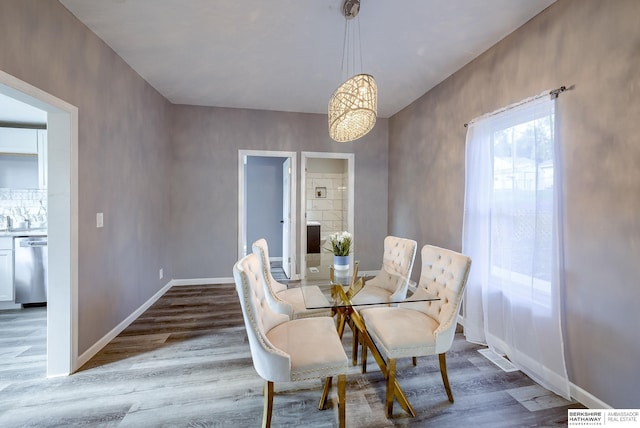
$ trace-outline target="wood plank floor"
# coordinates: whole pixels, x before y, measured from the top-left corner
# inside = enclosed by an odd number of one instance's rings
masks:
[[[139,318],[76,373],[68,377],[45,379],[45,308],[35,308],[19,311],[0,311],[0,427],[258,427],[262,417],[262,381],[254,371],[238,299],[233,284],[225,285],[174,287]],[[448,427],[516,427],[567,426],[567,409],[584,406],[568,402],[541,388],[520,372],[506,373],[477,352],[480,347],[467,342],[457,334],[452,350],[447,355],[449,372],[455,403],[448,403],[440,377],[437,358],[419,358],[417,367],[412,366],[410,360],[398,362],[398,379],[419,416],[411,418],[395,404],[393,420],[383,416],[384,380],[374,361],[368,362],[369,373],[361,374],[358,367],[350,368],[347,379],[347,425],[351,427],[429,426]],[[296,427],[301,426],[336,427],[337,415],[335,386],[330,395],[331,401],[327,410],[317,411],[317,405],[321,390],[320,381],[276,384],[273,426]],[[347,330],[344,339],[345,349],[350,352],[351,336]]]

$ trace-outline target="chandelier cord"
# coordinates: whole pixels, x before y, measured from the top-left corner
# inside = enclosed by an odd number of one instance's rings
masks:
[[[361,35],[360,28],[360,22],[359,15],[355,18],[357,19],[358,39],[359,48],[360,60],[360,71],[361,73],[364,69],[363,65],[362,46],[361,39],[362,41]],[[355,73],[355,59],[354,61],[354,75]]]
[[[343,40],[343,51],[341,67],[341,73],[344,80],[344,76],[348,74],[348,50],[347,39],[348,25],[348,21],[349,20],[345,19],[344,29]],[[345,73],[345,70],[345,57],[347,57],[347,69]]]
[[[349,19],[345,19],[345,22],[343,36],[343,54],[341,60],[341,73],[344,79],[346,79],[357,73],[358,65],[361,73],[364,68],[363,63],[362,44],[360,20],[359,15],[355,17],[357,28],[354,28],[349,25]],[[358,45],[358,49],[356,49],[356,41]]]

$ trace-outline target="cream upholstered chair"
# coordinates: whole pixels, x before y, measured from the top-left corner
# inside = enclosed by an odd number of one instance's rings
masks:
[[[447,375],[445,353],[451,347],[455,333],[460,304],[471,264],[470,258],[454,251],[426,245],[421,250],[422,266],[420,280],[416,291],[408,300],[419,298],[422,294],[427,293],[441,297],[438,301],[401,303],[395,307],[372,307],[360,311],[368,332],[388,361],[386,377],[387,381],[386,401],[387,417],[392,415],[397,358],[433,355],[438,355],[442,379],[450,402],[454,402]]]
[[[267,287],[267,300],[275,312],[288,315],[292,319],[320,316],[331,316],[331,309],[307,309],[305,306],[301,288],[289,288],[284,284],[280,283],[273,278],[270,267],[268,245],[266,239],[259,239],[252,244],[253,253],[258,256],[264,281]]]
[[[413,240],[391,236],[387,236],[384,240],[384,249],[382,267],[379,273],[373,278],[365,282],[364,286],[352,299],[352,303],[355,305],[378,303],[386,301],[390,302],[403,300],[406,296],[413,266],[417,247],[417,242]]]
[[[345,423],[345,404],[346,372],[348,365],[348,360],[332,317],[319,317],[291,320],[286,315],[273,312],[266,299],[261,268],[258,258],[255,254],[249,254],[234,264],[233,273],[241,305],[254,367],[257,372],[266,382],[264,392],[265,396],[263,420],[263,427],[270,427],[272,411],[274,390],[274,382],[287,382],[326,378],[325,385],[319,407],[324,409],[333,376],[338,376],[338,402],[339,426],[343,427]]]
[[[414,263],[418,243],[414,240],[392,236],[387,236],[384,240],[384,247],[382,267],[379,273],[373,278],[365,282],[364,287],[351,298],[352,305],[368,305],[378,303],[400,301],[405,299]],[[352,362],[356,366],[358,355],[358,344],[361,340],[357,328],[350,324],[353,334]],[[367,353],[364,343],[362,343],[363,373],[366,372],[366,357]],[[367,306],[361,306],[356,309],[359,309]]]

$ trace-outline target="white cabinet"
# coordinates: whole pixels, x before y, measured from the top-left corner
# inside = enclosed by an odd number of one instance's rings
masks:
[[[0,153],[21,154],[29,154],[38,155],[38,129],[18,128],[10,128],[0,127]]]
[[[45,190],[48,186],[48,170],[47,166],[48,158],[47,129],[8,128],[0,127],[0,155],[32,155],[37,156],[38,170],[38,187]]]
[[[12,250],[13,243],[11,237],[0,237],[0,302],[5,301],[14,301],[13,269],[13,248]]]

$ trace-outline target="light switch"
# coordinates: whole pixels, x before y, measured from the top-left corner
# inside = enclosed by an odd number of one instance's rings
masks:
[[[101,212],[96,214],[96,227],[98,228],[102,228],[103,226],[103,213]]]

